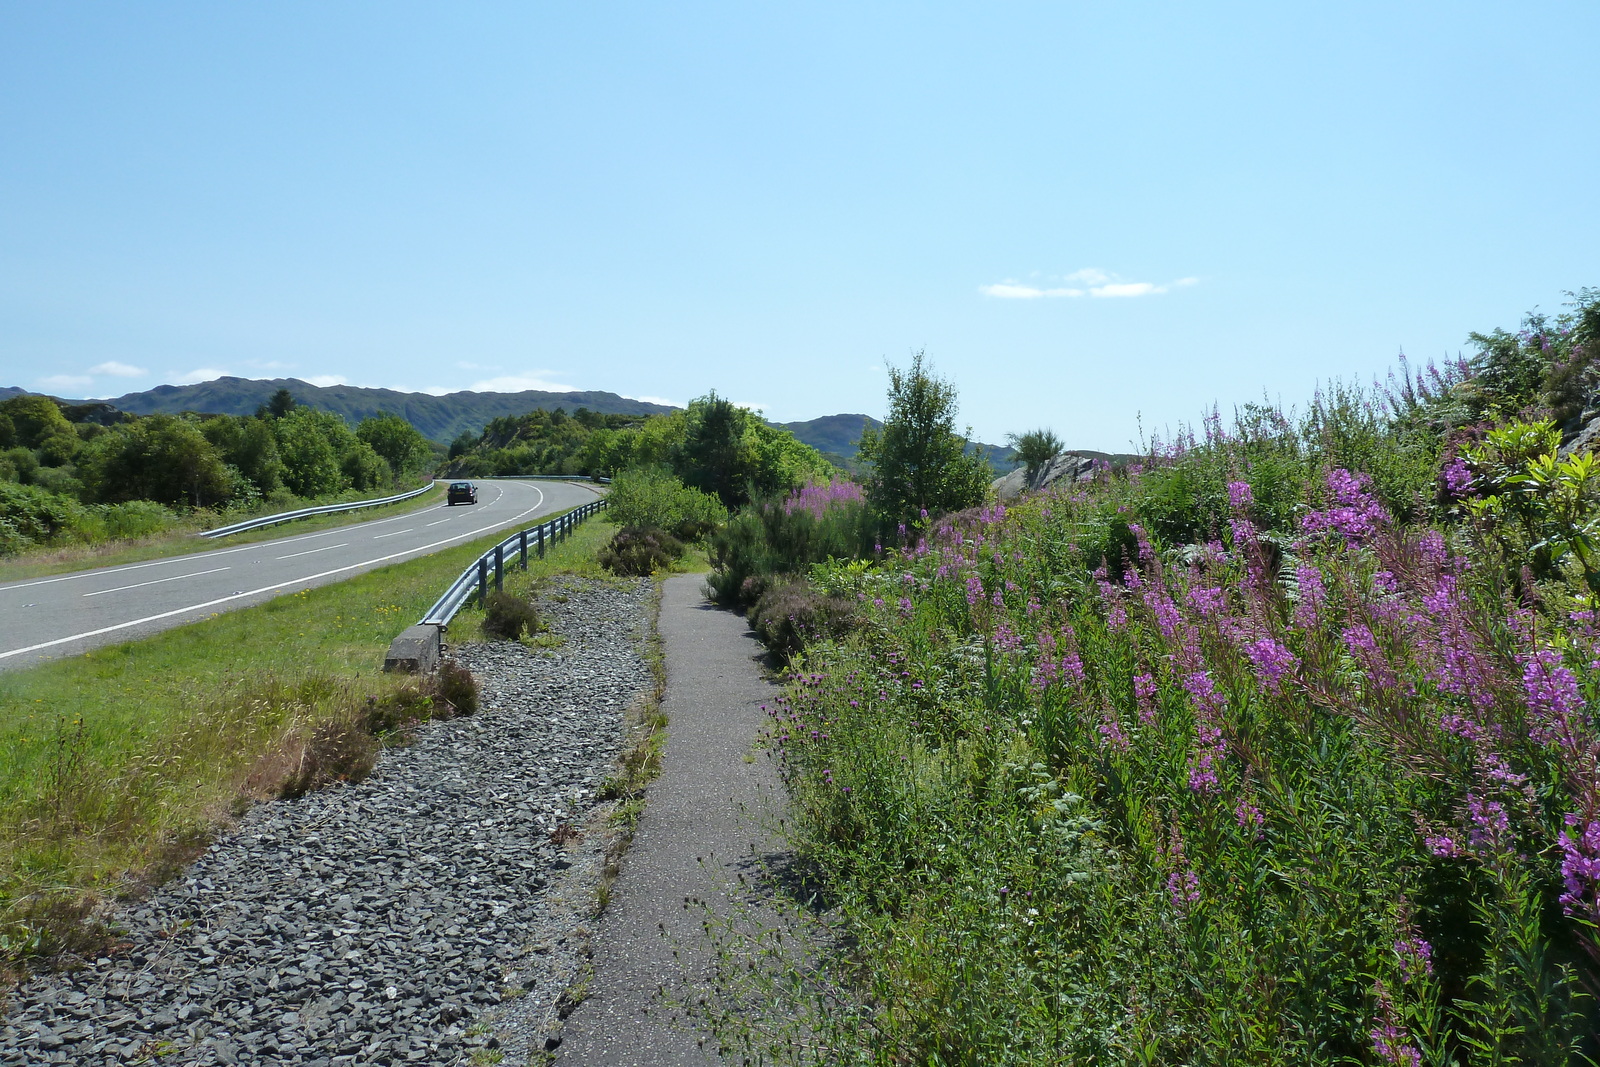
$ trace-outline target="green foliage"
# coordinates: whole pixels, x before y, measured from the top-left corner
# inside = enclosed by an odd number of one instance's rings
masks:
[[[725,523],[728,517],[727,510],[714,495],[684,485],[676,476],[661,468],[639,468],[622,472],[612,482],[607,499],[607,514],[610,519],[622,526],[656,528],[682,532],[681,540],[698,541],[710,530]]]
[[[7,444],[18,445],[30,449],[36,449],[49,438],[61,436],[76,437],[74,426],[68,421],[55,401],[45,396],[22,394],[0,401],[0,417],[4,418],[9,428]]]
[[[876,524],[869,508],[860,502],[837,502],[818,513],[783,502],[762,502],[744,508],[712,536],[709,557],[715,572],[706,580],[715,597],[722,603],[749,606],[759,597],[774,577],[802,573],[813,564],[835,559],[854,559],[873,553]]]
[[[181,416],[152,415],[98,436],[86,446],[78,465],[86,490],[96,501],[113,502],[143,499],[170,506],[211,506],[228,500],[237,489],[236,481],[216,448],[192,421]]]
[[[1025,466],[1028,478],[1032,480],[1052,460],[1063,451],[1065,445],[1050,428],[1041,428],[1020,434],[1007,434],[1007,441],[1014,449],[1016,456]]]
[[[654,528],[627,526],[618,531],[612,539],[598,554],[598,563],[607,570],[621,576],[643,577],[668,568],[685,553],[683,544],[666,531]]]
[[[984,456],[965,453],[966,438],[955,431],[956,389],[924,366],[924,354],[918,351],[907,369],[889,366],[889,410],[881,431],[863,430],[858,457],[871,471],[866,482],[867,498],[885,526],[920,524],[942,513],[957,511],[982,503],[993,474]]]
[[[387,486],[393,482],[393,473],[389,464],[370,444],[360,439],[349,443],[340,461],[340,470],[345,484],[354,489],[365,491]]]
[[[1471,361],[1473,378],[1463,391],[1469,408],[1475,418],[1508,418],[1526,413],[1549,414],[1562,428],[1571,430],[1600,382],[1596,345],[1600,343],[1600,289],[1586,288],[1569,294],[1568,311],[1552,316],[1535,311],[1525,316],[1520,330],[1514,333],[1498,328],[1486,333],[1473,332],[1468,339],[1479,351]]]
[[[339,460],[351,435],[348,428],[338,416],[304,408],[297,408],[273,422],[274,432],[285,467],[283,478],[287,488],[298,496],[312,498],[336,492],[344,482]]]
[[[1479,445],[1462,453],[1473,476],[1474,495],[1464,501],[1464,509],[1482,535],[1493,540],[1503,563],[1516,572],[1526,565],[1539,579],[1555,576],[1565,558],[1574,559],[1590,592],[1600,592],[1600,464],[1593,452],[1561,457],[1557,453],[1561,435],[1551,420],[1530,423],[1517,421],[1490,431]]]
[[[384,460],[395,478],[405,480],[413,479],[430,466],[433,455],[432,447],[424,436],[409,422],[398,415],[385,413],[362,420],[355,430],[356,437]]]

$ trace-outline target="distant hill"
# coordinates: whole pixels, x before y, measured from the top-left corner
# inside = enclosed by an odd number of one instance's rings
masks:
[[[882,422],[864,414],[836,414],[802,422],[778,423],[774,425],[791,433],[802,442],[815,448],[837,466],[854,473],[860,473],[855,457],[863,428],[882,429]],[[992,466],[1000,473],[1009,472],[1015,464],[1014,453],[1010,447],[970,441],[968,449],[979,448],[987,451]]]
[[[404,417],[431,440],[447,443],[464,432],[479,433],[491,418],[522,415],[536,408],[575,410],[580,407],[601,413],[643,415],[669,412],[675,409],[602,391],[551,392],[534,390],[508,393],[461,391],[438,396],[392,390],[344,386],[321,387],[293,378],[263,380],[225,377],[188,386],[162,385],[143,392],[130,393],[107,401],[114,408],[134,414],[191,412],[235,415],[252,414],[280,388],[287,388],[299,402],[311,408],[336,412],[353,426],[363,419],[387,411]]]

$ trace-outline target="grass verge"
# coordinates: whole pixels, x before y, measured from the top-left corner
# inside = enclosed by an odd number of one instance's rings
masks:
[[[254,802],[365,773],[381,744],[404,735],[410,723],[465,700],[381,671],[382,654],[393,636],[422,615],[450,580],[497,538],[490,538],[121,645],[0,675],[0,968],[14,971],[32,958],[96,949],[106,934],[93,919],[103,902],[165,879],[198,851],[220,826]],[[540,560],[530,560],[530,582],[555,573],[585,572],[608,529],[592,521]]]
[[[0,583],[24,580],[92,568],[115,566],[194,553],[282,537],[287,533],[302,534],[427,509],[443,502],[446,483],[436,482],[429,492],[412,499],[378,507],[306,518],[216,540],[199,539],[198,532],[218,526],[216,514],[206,513],[183,519],[165,531],[142,538],[117,540],[98,543],[45,546],[0,561]],[[295,509],[276,505],[228,516],[229,523]],[[348,501],[337,498],[301,503],[301,508]],[[370,492],[346,494],[349,501],[370,497]]]

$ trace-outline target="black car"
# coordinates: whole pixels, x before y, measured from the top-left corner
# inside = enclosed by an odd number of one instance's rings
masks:
[[[476,504],[478,500],[478,491],[475,483],[462,481],[450,483],[447,492],[447,506],[461,503]]]

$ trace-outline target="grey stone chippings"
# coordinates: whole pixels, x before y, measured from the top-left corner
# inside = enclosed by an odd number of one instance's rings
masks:
[[[559,596],[541,606],[563,646],[546,655],[510,642],[462,646],[454,655],[480,679],[483,707],[477,715],[424,726],[413,745],[388,750],[366,782],[256,807],[178,878],[115,915],[127,947],[72,972],[40,976],[16,991],[0,1027],[0,1064],[371,1065],[464,1063],[477,1047],[503,1048],[508,1063],[523,1062],[556,1028],[556,1002],[584,965],[601,834],[584,845],[552,841],[557,826],[593,819],[597,790],[621,750],[623,712],[652,682],[640,648],[650,583],[618,585],[572,579]]]

